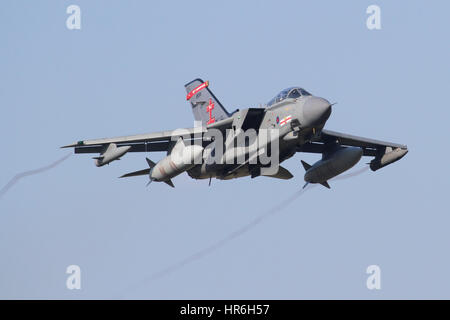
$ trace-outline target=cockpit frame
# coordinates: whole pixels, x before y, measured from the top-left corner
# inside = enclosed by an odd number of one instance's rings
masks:
[[[298,99],[304,96],[311,96],[311,94],[302,88],[300,87],[291,87],[283,90],[267,103],[268,108],[269,107],[286,99]]]

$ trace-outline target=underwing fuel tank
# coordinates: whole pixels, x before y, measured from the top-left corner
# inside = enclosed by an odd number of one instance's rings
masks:
[[[197,164],[201,164],[202,162],[203,147],[198,145],[185,146],[181,139],[175,146],[170,154],[161,160],[151,169],[150,174],[150,180],[155,181],[166,181],[192,168]]]
[[[363,150],[359,147],[340,147],[334,151],[311,166],[302,161],[306,171],[303,179],[308,183],[319,183],[329,188],[327,181],[328,180],[346,171],[358,163],[362,156]]]
[[[121,157],[128,152],[131,147],[132,146],[127,146],[117,147],[116,144],[113,143],[109,144],[105,151],[98,157],[94,157],[95,161],[95,166],[100,167],[120,158]]]

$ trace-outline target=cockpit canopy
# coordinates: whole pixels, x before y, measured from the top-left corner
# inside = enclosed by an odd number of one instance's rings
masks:
[[[281,91],[281,92],[267,103],[267,107],[272,105],[288,98],[293,98],[291,99],[299,98],[302,96],[311,96],[311,94],[305,90],[299,87],[291,87]]]

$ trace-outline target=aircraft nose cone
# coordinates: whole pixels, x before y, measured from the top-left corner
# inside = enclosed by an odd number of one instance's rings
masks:
[[[303,114],[304,122],[303,124],[308,127],[310,126],[314,126],[322,124],[328,119],[331,113],[331,105],[329,101],[325,99],[317,97],[311,97],[305,104],[303,108]]]

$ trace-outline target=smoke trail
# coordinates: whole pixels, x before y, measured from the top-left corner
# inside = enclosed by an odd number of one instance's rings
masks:
[[[340,175],[336,177],[335,177],[331,180],[342,180],[357,176],[365,172],[369,169],[369,166],[365,166],[359,169],[344,175]]]
[[[151,275],[138,283],[128,288],[128,290],[133,290],[143,285],[144,283],[158,279],[175,271],[182,268],[186,265],[202,258],[212,253],[225,245],[229,242],[241,236],[259,224],[270,216],[280,211],[280,203],[285,207],[291,203],[307,191],[316,186],[308,186],[307,188],[297,191],[285,200],[281,202],[243,226],[207,247],[194,253],[174,264]]]
[[[229,242],[241,236],[257,226],[266,219],[275,214],[280,212],[280,211],[288,206],[307,191],[316,187],[317,185],[313,185],[309,184],[306,188],[295,192],[291,196],[274,206],[264,213],[254,219],[240,228],[232,232],[223,238],[217,241],[211,245],[190,255],[176,263],[151,275],[135,285],[130,287],[129,286],[129,291],[141,286],[146,282],[156,280],[176,271],[188,264],[198,260],[214,252],[225,245]],[[367,171],[368,167],[364,167],[353,172],[337,177],[332,180],[342,180],[357,176]]]
[[[0,191],[0,198],[5,194],[6,194],[9,189],[21,179],[27,176],[38,174],[49,170],[55,167],[67,159],[71,154],[71,152],[60,159],[48,165],[41,168],[36,169],[23,172],[15,175]]]
[[[226,244],[232,240],[244,234],[259,224],[270,216],[280,211],[280,204],[278,204],[272,208],[248,223],[228,235],[220,240],[209,246],[191,255],[175,264],[152,275],[149,280],[157,279],[182,267],[187,264],[203,257],[213,252]],[[313,186],[297,191],[288,198],[282,202],[283,206],[286,207],[308,190],[315,186]]]

